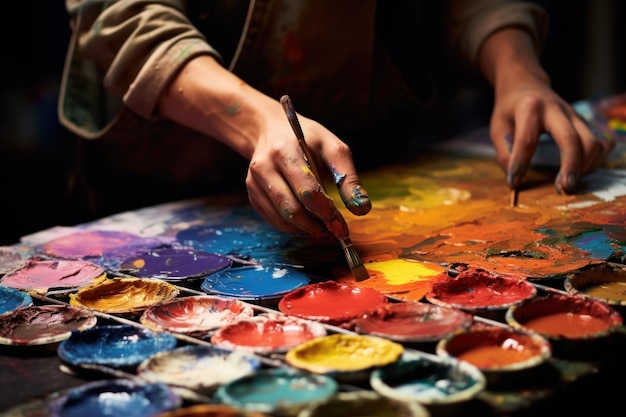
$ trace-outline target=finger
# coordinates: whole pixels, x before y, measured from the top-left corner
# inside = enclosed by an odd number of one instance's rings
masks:
[[[332,158],[334,163],[328,164],[334,181],[344,204],[352,213],[359,216],[367,214],[372,209],[371,201],[356,172],[351,153],[348,147],[342,146],[334,152]]]
[[[490,124],[490,138],[495,150],[497,162],[505,173],[507,174],[507,182],[511,185],[510,179],[508,176],[508,171],[510,156],[512,151],[513,141],[512,133],[514,129],[512,124],[506,120],[501,118],[493,118]]]
[[[557,192],[561,194],[569,194],[574,193],[579,183],[582,173],[582,166],[584,151],[581,139],[573,124],[575,123],[579,124],[580,120],[577,116],[569,113],[568,109],[561,105],[557,111],[550,111],[548,117],[546,117],[546,127],[559,147],[561,164],[559,172],[555,180],[555,187]]]
[[[542,130],[542,120],[538,115],[542,114],[540,109],[536,107],[540,104],[534,101],[529,101],[523,105],[518,106],[514,122],[515,129],[513,137],[513,145],[507,169],[507,176],[511,188],[519,188],[523,182],[524,177],[530,166],[532,158],[537,146],[539,136]]]

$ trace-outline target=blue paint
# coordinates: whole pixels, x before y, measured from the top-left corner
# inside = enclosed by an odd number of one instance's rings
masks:
[[[201,286],[202,291],[208,294],[230,297],[246,300],[259,300],[276,299],[291,291],[309,284],[310,280],[307,274],[293,268],[284,266],[260,265],[258,266],[234,267],[219,271],[206,277]]]
[[[605,260],[609,258],[613,255],[614,248],[612,247],[611,242],[607,235],[602,230],[596,230],[594,231],[584,232],[571,239],[571,242],[579,248],[588,252],[589,252],[592,258]]]
[[[7,287],[3,285],[0,285],[0,314],[11,312],[20,307],[24,307],[32,305],[33,303],[32,297],[28,293],[11,287]]]
[[[274,413],[282,415],[316,401],[323,401],[334,395],[338,390],[338,383],[331,377],[304,372],[286,368],[260,370],[253,374],[236,380],[221,386],[216,392],[215,397],[222,402],[249,411],[254,411],[266,413]]]
[[[131,325],[107,325],[105,326],[98,326],[82,331],[73,331],[69,338],[60,343],[57,352],[59,357],[68,364],[78,366],[89,364],[113,367],[129,367],[136,366],[146,359],[156,353],[174,348],[178,341],[173,335],[163,332],[157,332]]]
[[[109,417],[114,416],[137,417],[151,416],[178,408],[182,403],[182,399],[171,390],[167,385],[159,383],[151,384],[122,379],[106,380],[89,383],[71,390],[67,396],[57,405],[58,411],[52,414],[62,417]]]

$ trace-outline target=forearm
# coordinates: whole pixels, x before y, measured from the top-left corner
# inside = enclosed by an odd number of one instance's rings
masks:
[[[268,123],[284,123],[285,116],[278,102],[253,88],[223,67],[212,56],[202,56],[189,61],[172,81],[158,100],[158,110],[161,116],[169,119],[203,133],[226,144],[246,158],[250,158],[262,133],[269,130]]]
[[[488,81],[496,90],[503,84],[512,80],[519,84],[532,77],[534,80],[550,85],[549,75],[542,68],[531,38],[525,31],[515,28],[505,28],[494,33],[486,39],[479,53],[479,67],[482,73]]]

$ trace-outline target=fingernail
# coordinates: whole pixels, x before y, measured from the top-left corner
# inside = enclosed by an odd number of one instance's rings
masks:
[[[555,179],[555,186],[557,193],[561,194],[565,193],[569,194],[574,192],[578,184],[578,175],[570,173],[563,175],[560,172]]]
[[[514,163],[507,174],[507,182],[511,188],[517,188],[522,185],[523,179],[529,165],[525,164],[520,164]]]

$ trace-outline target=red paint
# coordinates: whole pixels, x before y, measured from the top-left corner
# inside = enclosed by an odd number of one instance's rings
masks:
[[[496,275],[481,269],[467,269],[454,278],[443,276],[434,282],[431,291],[425,296],[428,300],[436,304],[469,309],[489,307],[503,307],[512,305],[535,296],[537,291],[535,287],[525,280]]]
[[[596,317],[586,314],[581,314],[566,312],[560,312],[539,317],[524,323],[524,326],[539,333],[571,337],[578,337],[606,331],[611,327],[611,323],[605,318]]]
[[[371,288],[359,288],[350,283],[338,283],[331,280],[302,287],[287,294],[279,301],[278,309],[285,314],[332,324],[341,324],[372,311],[387,302],[387,297],[379,291]]]

